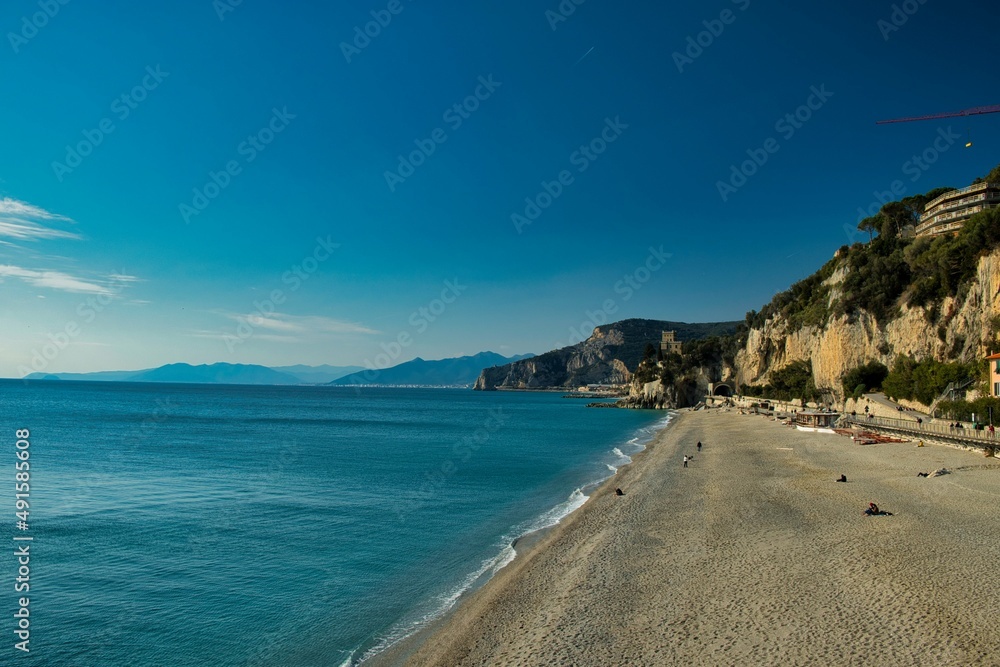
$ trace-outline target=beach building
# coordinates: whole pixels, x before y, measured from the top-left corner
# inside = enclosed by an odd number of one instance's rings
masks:
[[[1000,354],[994,354],[986,357],[988,363],[990,378],[991,396],[996,397],[1000,397]]]
[[[682,354],[682,343],[676,340],[676,331],[663,331],[662,334],[660,347],[661,351],[664,355],[671,354]]]
[[[798,430],[804,431],[828,433],[834,433],[833,428],[840,415],[835,412],[823,410],[803,410],[796,413],[794,417],[794,422]]]
[[[958,190],[950,191],[928,202],[915,229],[916,236],[932,236],[957,232],[969,218],[979,212],[1000,206],[1000,183],[981,182]]]

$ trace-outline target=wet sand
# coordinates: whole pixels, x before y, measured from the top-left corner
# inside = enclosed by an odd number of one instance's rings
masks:
[[[717,411],[685,413],[594,495],[586,505],[530,547],[419,641],[370,663],[422,666],[633,665],[1000,665],[995,609],[1000,591],[1000,461],[970,452],[912,443],[858,446],[841,436],[799,432],[757,416]],[[894,516],[866,517],[861,512],[871,500]],[[954,470],[951,475],[922,479],[915,474],[943,467]],[[687,469],[681,467],[684,454],[694,457]],[[699,455],[694,445],[699,439],[706,445]],[[833,481],[843,472],[847,484]]]

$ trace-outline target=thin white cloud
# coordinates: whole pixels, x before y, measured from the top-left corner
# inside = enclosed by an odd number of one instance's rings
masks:
[[[259,340],[263,340],[272,342],[295,343],[300,342],[300,338],[293,336],[286,336],[270,334],[260,334],[254,337]]]
[[[230,318],[240,322],[244,320],[254,327],[283,332],[295,333],[304,332],[304,328],[293,322],[280,319],[282,316],[276,313],[269,316],[265,316],[258,313],[243,315],[231,315]]]
[[[346,333],[372,335],[378,335],[380,332],[357,323],[344,321],[320,316],[305,316],[307,317],[292,318],[300,323],[306,330],[325,333]]]
[[[198,330],[187,333],[191,337],[225,341],[230,341],[235,337],[233,332],[225,332]],[[252,337],[257,340],[287,343],[296,343],[301,342],[300,338],[293,336],[288,336],[272,334],[257,334]]]
[[[224,340],[231,336],[232,334],[214,331],[197,330],[195,331],[191,331],[186,334],[191,337],[213,339],[220,340]]]
[[[33,286],[67,292],[107,295],[111,295],[115,293],[105,285],[75,277],[59,271],[26,269],[21,267],[9,265],[0,265],[0,280],[7,278],[17,278]]]
[[[78,234],[51,226],[52,223],[75,223],[70,218],[47,211],[41,208],[9,197],[0,198],[0,236],[25,241],[30,241],[46,239],[78,239],[83,238]]]
[[[297,316],[281,313],[271,313],[264,315],[258,312],[245,314],[222,311],[214,311],[219,315],[253,329],[255,338],[277,342],[301,342],[319,337],[324,337],[334,334],[352,334],[375,335],[381,332],[355,322],[350,322],[322,316]],[[202,331],[192,331],[189,335],[197,337],[225,339],[233,334],[226,332]]]

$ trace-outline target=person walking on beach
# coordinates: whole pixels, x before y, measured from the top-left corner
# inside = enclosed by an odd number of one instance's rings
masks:
[[[697,443],[697,449],[700,454],[702,447],[702,444],[699,440]]]
[[[683,458],[683,467],[687,469],[688,465],[689,458],[686,454]]]

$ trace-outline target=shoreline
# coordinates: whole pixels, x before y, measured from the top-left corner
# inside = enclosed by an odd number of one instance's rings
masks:
[[[611,482],[619,478],[625,469],[629,469],[649,451],[650,446],[660,438],[662,434],[679,420],[683,412],[676,410],[668,410],[662,419],[650,426],[656,427],[649,439],[642,443],[635,443],[643,448],[626,456],[631,460],[619,466],[605,478],[578,487],[573,493],[582,492],[587,498],[582,504],[563,515],[554,523],[526,531],[513,539],[509,545],[514,552],[513,558],[481,583],[463,591],[451,606],[438,616],[408,635],[394,642],[378,653],[369,657],[358,663],[359,667],[396,667],[406,664],[407,660],[441,629],[478,593],[517,563],[540,549],[550,534],[570,522],[588,506],[597,495],[609,487],[611,493],[615,492]],[[621,445],[613,445],[613,449],[620,451]],[[547,512],[543,512],[537,519],[544,517]],[[550,512],[560,506],[556,505]]]
[[[988,664],[992,654],[993,602],[1000,594],[992,556],[1000,545],[995,527],[1000,519],[1000,463],[951,448],[904,443],[860,446],[841,436],[799,432],[754,416],[715,410],[680,414],[619,472],[604,482],[581,508],[547,532],[484,585],[464,598],[404,651],[364,665],[605,664],[931,664],[948,665]],[[890,517],[865,517],[860,513],[869,500],[894,514]],[[915,472],[945,467],[953,473],[937,478],[918,478]],[[681,467],[682,454],[695,454],[689,470]],[[694,440],[705,441],[704,453],[695,453]],[[833,482],[839,473],[847,473],[847,485]],[[614,487],[622,487],[626,496],[615,497]]]

